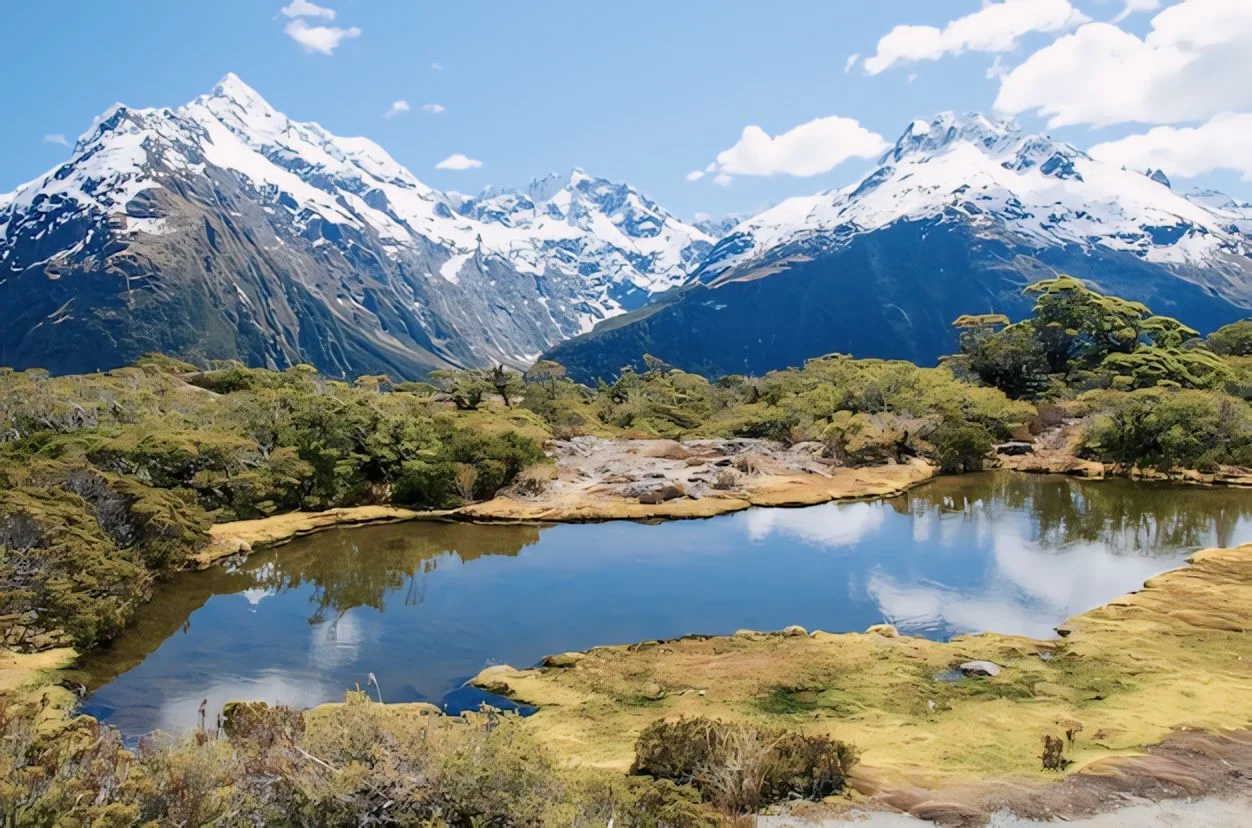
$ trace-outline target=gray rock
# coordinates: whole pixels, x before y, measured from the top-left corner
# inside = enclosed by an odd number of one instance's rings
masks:
[[[971,661],[960,664],[958,669],[966,676],[972,676],[995,677],[1001,672],[1002,668],[994,663],[987,661]]]

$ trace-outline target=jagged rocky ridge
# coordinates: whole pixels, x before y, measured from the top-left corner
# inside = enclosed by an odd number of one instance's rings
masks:
[[[646,351],[678,366],[711,374],[766,371],[834,351],[931,363],[957,346],[950,322],[961,313],[998,312],[1024,317],[1030,305],[1021,292],[1026,283],[1066,271],[1114,294],[1135,298],[1206,330],[1250,314],[1252,306],[1252,209],[1212,192],[1183,197],[1172,190],[1164,173],[1143,174],[1103,163],[1070,145],[1024,131],[1013,122],[943,114],[930,121],[914,121],[866,177],[848,188],[788,200],[735,226],[714,248],[685,287],[636,312],[612,320],[549,351],[582,379],[611,376]]]
[[[0,305],[7,313],[0,335],[0,365],[78,372],[115,367],[153,350],[200,360],[230,358],[273,368],[306,361],[335,376],[385,371],[399,377],[417,377],[433,367],[528,363],[543,350],[680,282],[717,240],[709,232],[678,220],[631,188],[576,172],[538,180],[525,191],[489,193],[470,200],[427,187],[369,139],[336,137],[316,124],[293,122],[232,74],[209,93],[178,109],[111,107],[79,139],[66,163],[0,199]]]

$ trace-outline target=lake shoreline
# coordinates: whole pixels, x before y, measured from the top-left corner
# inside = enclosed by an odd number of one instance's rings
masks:
[[[385,505],[342,507],[316,512],[291,512],[255,519],[217,523],[210,528],[211,542],[189,558],[189,569],[204,569],[223,560],[325,530],[410,521],[444,521],[551,524],[608,522],[616,520],[655,521],[705,519],[752,508],[801,508],[825,503],[891,498],[939,477],[937,468],[915,457],[907,463],[857,467],[833,467],[823,473],[793,469],[768,472],[731,491],[706,490],[700,497],[678,496],[660,503],[646,503],[613,490],[593,474],[578,489],[523,497],[511,489],[490,500],[446,510],[415,510]],[[1185,470],[1169,475],[1150,469],[1129,468],[1080,459],[1068,452],[998,457],[1000,469],[1025,474],[1061,475],[1089,481],[1120,480],[1177,485],[1231,488],[1252,488],[1252,475]],[[563,468],[558,460],[556,474],[575,476],[587,472],[583,467]],[[674,441],[639,440],[640,446],[682,446]]]
[[[699,716],[788,727],[850,740],[863,751],[852,781],[856,796],[809,809],[830,817],[853,804],[972,824],[1005,807],[1027,817],[1085,816],[1105,810],[1110,792],[1158,798],[1214,794],[1246,783],[1252,765],[1252,578],[1252,545],[1195,552],[1186,566],[1149,579],[1143,588],[1065,621],[1054,640],[985,633],[938,642],[901,635],[885,624],[857,633],[741,631],[732,636],[698,636],[605,647],[553,656],[535,668],[490,667],[470,681],[483,690],[539,707],[526,725],[565,761],[619,771],[628,769],[639,730],[654,719]],[[1063,776],[1039,767],[1040,736],[1057,735],[1072,765]],[[954,684],[934,680],[941,671],[974,659],[1000,666],[999,675],[966,678]]]
[[[558,453],[553,478],[539,493],[525,496],[513,489],[486,501],[453,509],[424,511],[376,505],[339,508],[316,512],[291,512],[258,519],[220,523],[210,528],[211,543],[191,557],[191,568],[203,569],[225,559],[328,529],[407,521],[459,521],[489,523],[589,523],[619,520],[656,521],[710,518],[755,507],[798,508],[828,503],[894,497],[937,477],[937,468],[917,457],[903,463],[864,467],[823,466],[812,459],[812,453],[769,450],[765,441],[693,441],[687,444],[663,440],[607,441],[595,441],[608,449],[591,453]],[[724,490],[701,484],[711,469],[733,469],[736,462],[750,471],[734,470],[735,486]],[[649,493],[671,487],[683,490],[664,501],[647,503]]]

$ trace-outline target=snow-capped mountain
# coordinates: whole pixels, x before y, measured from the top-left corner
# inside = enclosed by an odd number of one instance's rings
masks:
[[[1023,131],[1015,122],[943,114],[929,121],[913,121],[870,174],[846,188],[785,201],[735,226],[700,265],[681,294],[552,351],[583,376],[610,375],[644,349],[676,365],[715,373],[776,368],[833,350],[930,362],[955,348],[950,321],[966,312],[1026,313],[1021,287],[1056,271],[1069,272],[1111,292],[1138,299],[1205,329],[1248,315],[1252,304],[1252,210],[1211,193],[1187,198],[1171,189],[1166,173],[1132,171],[1102,162],[1071,145]]]
[[[405,378],[445,365],[526,364],[544,349],[677,283],[716,240],[704,231],[676,219],[632,189],[578,173],[536,181],[526,193],[500,193],[469,199],[426,186],[369,139],[336,137],[318,125],[290,120],[232,74],[207,94],[177,109],[113,106],[78,139],[68,162],[0,199],[0,306],[13,309],[0,336],[0,364],[68,371],[113,367],[154,349],[200,359],[229,358],[278,367],[305,361],[336,375],[386,371]]]
[[[610,296],[635,307],[650,295],[680,285],[721,235],[681,222],[629,186],[595,178],[576,168],[566,176],[552,175],[533,181],[525,191],[486,192],[461,204],[458,212],[479,221],[504,225],[530,241],[539,260],[555,262],[607,285]],[[533,250],[513,253],[520,267],[531,264],[523,258]]]
[[[1162,171],[1135,172],[1097,161],[1073,146],[1039,135],[1027,134],[1012,120],[993,122],[978,114],[961,119],[947,112],[930,121],[913,121],[871,175],[851,187],[808,197],[790,199],[738,225],[722,249],[703,264],[701,279],[730,278],[782,246],[815,237],[836,238],[843,242],[908,219],[959,222],[989,233],[1011,233],[1020,243],[1042,247],[1102,248],[1109,251],[1129,252],[1150,263],[1223,269],[1223,258],[1229,253],[1246,260],[1252,245],[1241,232],[1235,232],[1212,205],[1176,194]],[[1250,298],[1246,283],[1231,298]],[[1245,263],[1234,268],[1246,274]]]

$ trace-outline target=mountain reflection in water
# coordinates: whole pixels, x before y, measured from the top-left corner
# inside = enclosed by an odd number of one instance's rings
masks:
[[[861,630],[884,619],[911,633],[939,638],[982,629],[1044,637],[1062,620],[1140,586],[1149,576],[1176,566],[1195,548],[1252,541],[1252,492],[990,473],[943,478],[894,499],[791,509],[758,509],[708,520],[646,525],[626,522],[548,527],[433,523],[408,523],[326,532],[254,555],[240,565],[180,576],[164,586],[129,633],[84,665],[94,690],[84,708],[132,733],[190,727],[202,697],[216,710],[227,699],[256,699],[305,706],[336,699],[375,673],[386,701],[438,700],[488,663],[533,664],[546,653],[691,633],[726,634],[740,628],[778,629],[791,623],[831,631]]]

